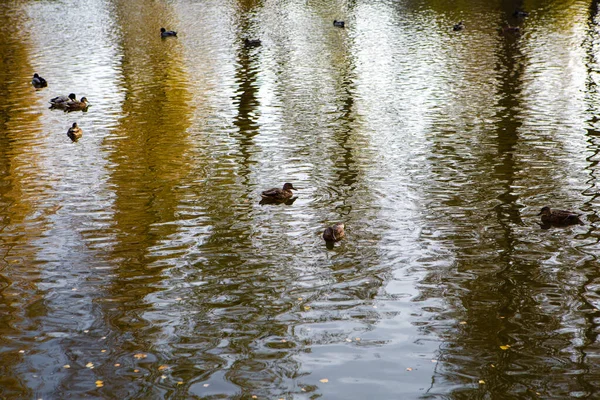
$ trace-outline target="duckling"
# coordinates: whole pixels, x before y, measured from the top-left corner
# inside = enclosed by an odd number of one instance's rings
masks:
[[[465,27],[463,21],[458,22],[460,23],[454,25],[453,27],[453,31],[460,31],[464,29]]]
[[[51,99],[50,102],[53,107],[59,107],[63,105],[66,105],[66,103],[72,101],[76,101],[76,96],[73,92],[67,96],[58,96],[54,98]]]
[[[47,81],[36,73],[34,73],[32,81],[32,85],[36,88],[40,88],[47,87]]]
[[[261,193],[262,199],[267,199],[279,201],[284,201],[291,198],[293,196],[292,189],[296,190],[291,183],[285,183],[282,189],[276,188],[269,189]]]
[[[550,225],[567,225],[578,224],[582,225],[583,223],[579,218],[580,214],[571,211],[565,210],[554,210],[547,206],[544,206],[541,210],[538,216],[541,216],[541,220],[543,224]]]
[[[338,241],[344,238],[345,234],[344,230],[345,226],[343,223],[337,223],[332,226],[325,229],[323,233],[323,238],[324,240],[329,242],[334,241]]]
[[[177,32],[175,31],[168,31],[164,28],[160,28],[161,36],[162,38],[171,37],[177,37]]]
[[[87,110],[88,104],[87,98],[86,97],[82,97],[80,101],[78,101],[74,100],[66,103],[65,106],[66,111],[83,111]]]
[[[247,47],[257,47],[262,45],[261,40],[257,39],[250,39],[246,38],[244,41],[244,46]]]
[[[345,28],[345,22],[343,21],[338,20],[334,20],[333,22],[333,26],[341,28]]]
[[[79,128],[77,123],[75,122],[69,130],[68,129],[67,136],[74,142],[81,138],[83,133],[81,128]]]

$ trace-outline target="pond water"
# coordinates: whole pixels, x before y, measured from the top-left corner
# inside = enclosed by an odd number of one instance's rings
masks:
[[[0,3],[0,231],[0,397],[8,399],[235,399],[598,398],[600,394],[600,225],[599,210],[600,112],[600,20],[597,1],[259,0],[15,0]],[[543,229],[536,214],[544,205],[581,212],[584,225]],[[260,205],[260,192],[290,181],[297,189],[292,204]],[[90,100],[88,112],[49,110],[49,98],[73,92]],[[325,226],[344,221],[347,237],[329,248],[320,237]],[[65,134],[74,121],[83,129],[83,138],[73,143]],[[48,80],[48,87],[36,91],[30,83],[34,71]],[[504,21],[520,27],[521,35],[498,32]],[[178,31],[178,38],[160,39],[160,27]],[[512,16],[519,7],[531,13],[526,19]],[[262,40],[260,46],[244,47],[245,38]],[[456,33],[451,27],[462,19],[467,28]],[[333,19],[344,19],[346,29],[333,27]]]

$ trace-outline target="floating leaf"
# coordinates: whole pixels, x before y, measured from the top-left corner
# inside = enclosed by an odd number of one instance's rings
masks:
[[[88,368],[92,369],[94,368],[94,364],[92,362],[88,362],[85,366]]]
[[[89,333],[89,330],[85,330],[82,332],[86,333]]]
[[[185,383],[182,381],[178,381],[177,383],[178,385],[182,385]]]
[[[345,341],[348,342],[352,342],[352,340],[348,338],[346,338]]]
[[[95,383],[96,387],[98,387],[99,388],[104,386],[103,381],[101,380],[97,380]]]
[[[252,395],[251,397],[252,399],[256,399],[259,398],[255,395]]]
[[[410,367],[407,367],[406,370],[407,371],[411,371],[414,370]]]
[[[480,383],[478,384],[485,384],[485,382],[486,381],[482,380],[477,381]]]
[[[508,345],[502,345],[499,347],[503,350],[508,350],[511,346],[507,344]]]
[[[304,307],[305,310],[310,310],[311,308],[311,307],[307,305],[305,306]]]
[[[76,288],[72,288],[72,291],[76,291],[79,289]]]
[[[468,323],[466,321],[462,321],[458,324],[465,325]]]
[[[179,301],[184,300],[180,297],[178,297],[174,300]]]
[[[355,338],[356,341],[360,341],[361,339],[358,337]]]
[[[319,381],[323,383],[327,383],[330,381],[326,378],[322,379]]]
[[[161,371],[169,369],[169,366],[167,365],[162,365],[158,367],[158,370]]]
[[[284,339],[281,339],[281,340],[282,343],[286,343],[288,341]]]
[[[67,364],[62,367],[66,369],[67,369],[71,368],[69,364]]]
[[[147,358],[147,354],[139,353],[138,353],[134,355],[135,358],[139,360],[142,359]]]
[[[115,365],[114,363],[114,367],[119,367],[122,365],[120,363],[116,363]]]
[[[133,371],[134,373],[138,373],[139,371],[139,369],[134,369]]]
[[[18,352],[22,354],[25,353],[25,350],[19,350]]]
[[[165,375],[161,375],[161,379],[163,379],[163,380],[167,378],[167,376]]]
[[[103,350],[102,348],[101,353],[105,353],[108,351],[104,349]]]
[[[203,387],[208,387],[209,385],[210,384],[207,383],[203,384]]]

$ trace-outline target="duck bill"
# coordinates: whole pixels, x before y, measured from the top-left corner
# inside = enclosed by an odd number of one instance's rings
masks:
[[[542,212],[541,212],[536,215],[539,216],[540,216],[544,213]]]

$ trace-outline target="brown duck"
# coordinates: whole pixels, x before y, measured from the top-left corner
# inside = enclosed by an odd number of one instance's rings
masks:
[[[329,242],[338,241],[344,238],[345,234],[344,230],[345,226],[343,223],[337,223],[332,226],[325,229],[323,233],[323,238],[324,240]]]
[[[80,101],[75,101],[77,100],[67,102],[65,106],[66,111],[86,111],[88,106],[89,105],[86,97],[82,97]]]
[[[276,188],[269,189],[262,192],[261,195],[263,199],[271,200],[276,201],[284,201],[290,199],[293,195],[292,190],[296,190],[291,183],[285,183],[282,189]]]
[[[575,213],[571,211],[565,210],[556,210],[546,206],[541,209],[541,210],[538,216],[541,216],[541,220],[543,224],[561,225],[582,224],[584,223],[578,217],[582,214]]]
[[[69,130],[68,129],[67,136],[74,142],[81,138],[83,133],[81,128],[79,128],[77,123],[75,122]]]

